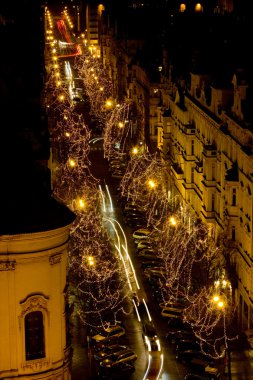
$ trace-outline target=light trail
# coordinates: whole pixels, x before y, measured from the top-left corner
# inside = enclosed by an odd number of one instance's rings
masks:
[[[152,360],[152,356],[149,354],[148,366],[143,378],[143,380],[146,380],[149,372]]]
[[[93,143],[93,144],[100,140],[103,140],[103,137],[96,137],[98,138],[94,138],[89,141],[89,143]]]
[[[141,318],[135,301],[134,299],[132,300],[134,305],[137,316],[138,321],[141,322]]]
[[[113,220],[110,219],[112,218],[105,217],[104,219],[111,223],[112,226],[116,235],[118,242],[117,250],[118,250],[121,256],[123,261],[124,261],[120,249],[121,244],[120,239],[118,232],[116,228]],[[116,244],[115,245],[116,247]]]
[[[161,361],[161,364],[159,372],[157,377],[156,380],[160,380],[160,376],[162,372],[163,368],[164,359],[164,355],[162,353],[160,357]]]
[[[119,248],[118,248],[115,243],[115,248],[116,248],[120,256],[123,263],[127,279],[130,290],[133,291],[132,285],[131,284],[131,280],[130,282],[128,271],[126,267],[126,264],[122,255]]]
[[[106,212],[106,210],[105,197],[101,187],[101,185],[99,185],[99,190],[101,194],[102,200],[102,204],[103,212]]]
[[[145,299],[143,299],[143,302],[147,312],[149,319],[149,321],[152,321],[152,319],[147,305]]]
[[[122,247],[125,252],[127,260],[128,260],[131,268],[131,271],[134,277],[135,283],[136,286],[139,291],[140,289],[140,288],[138,280],[136,276],[136,273],[131,259],[128,252],[127,241],[126,236],[123,229],[121,225],[116,219],[108,217],[107,220],[109,220],[114,223],[117,223],[123,235],[125,242],[125,247],[122,243]],[[115,226],[114,227],[115,229]]]
[[[106,186],[106,190],[109,198],[110,204],[110,209],[111,207],[110,211],[113,212],[114,212],[113,204],[112,201],[112,197],[111,197],[109,189],[107,185]]]
[[[140,290],[140,287],[137,279],[135,270],[131,259],[128,252],[124,246],[122,244],[122,248],[124,249],[127,256],[127,258],[130,264],[132,272],[133,272],[134,277],[136,284],[137,289]]]

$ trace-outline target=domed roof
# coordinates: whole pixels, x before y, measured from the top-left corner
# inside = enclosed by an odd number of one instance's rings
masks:
[[[64,205],[60,203],[51,196],[50,181],[50,172],[45,165],[39,165],[33,160],[31,151],[25,142],[15,138],[11,139],[9,135],[5,143],[5,147],[1,147],[0,160],[1,164],[0,207],[0,235],[7,235],[27,233],[40,232],[59,228],[67,225],[73,222],[75,218],[75,214]]]

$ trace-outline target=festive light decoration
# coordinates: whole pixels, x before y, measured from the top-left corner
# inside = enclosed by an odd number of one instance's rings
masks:
[[[147,217],[147,225],[154,228],[155,246],[158,256],[163,259],[163,267],[158,280],[165,299],[174,302],[185,301],[185,308],[183,314],[184,321],[190,323],[196,335],[202,341],[202,349],[214,357],[220,357],[229,340],[234,338],[228,332],[228,325],[233,318],[234,309],[227,281],[224,277],[217,279],[216,270],[221,248],[217,246],[210,236],[209,229],[193,217],[187,205],[180,202],[178,196],[172,196],[173,182],[169,175],[169,166],[158,157],[136,147],[129,156],[130,159],[124,176],[120,184],[121,194],[144,209]],[[51,130],[53,155],[55,161],[54,178],[54,196],[74,211],[77,217],[71,232],[70,263],[70,280],[74,287],[75,294],[79,302],[79,313],[83,322],[92,326],[105,325],[106,316],[123,312],[131,312],[126,306],[129,295],[124,289],[126,278],[123,274],[125,269],[116,257],[118,248],[114,249],[110,238],[107,234],[101,208],[101,193],[98,188],[98,181],[90,174],[89,143],[93,131],[89,130],[80,114],[76,113],[68,92],[66,83],[59,81],[57,73],[59,68],[54,59],[48,70],[48,98],[49,114],[57,115],[57,122]],[[133,105],[127,101],[119,104],[113,96],[113,86],[97,56],[93,54],[93,48],[76,58],[75,69],[83,80],[86,95],[89,100],[91,114],[95,116],[101,128],[101,137],[104,143],[104,151],[107,158],[125,155],[130,147],[132,134],[129,125],[126,121],[131,119]]]
[[[105,326],[109,317],[116,320],[118,312],[129,313],[132,309],[132,305],[128,301],[130,294],[125,287],[126,279],[124,274],[125,269],[118,257],[118,253],[112,243],[111,238],[107,233],[104,218],[101,212],[101,194],[99,190],[99,182],[91,174],[89,157],[91,132],[85,122],[82,115],[77,112],[72,102],[68,89],[68,84],[65,79],[57,86],[55,80],[55,69],[59,70],[62,62],[58,61],[57,65],[53,62],[48,65],[48,79],[46,89],[46,99],[49,119],[57,121],[50,124],[50,128],[53,162],[53,169],[52,173],[54,186],[53,193],[56,199],[65,204],[76,213],[76,219],[71,230],[71,236],[69,260],[69,276],[71,287],[78,302],[78,312],[83,322],[94,327]],[[108,120],[117,120],[115,113],[108,116]],[[117,108],[119,114],[127,108]]]

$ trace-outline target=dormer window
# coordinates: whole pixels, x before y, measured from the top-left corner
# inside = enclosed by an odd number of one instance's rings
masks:
[[[203,10],[202,5],[200,3],[196,3],[195,6],[195,12],[202,12]]]
[[[179,10],[181,11],[179,12],[185,12],[186,10],[186,4],[185,3],[181,3],[180,6]]]

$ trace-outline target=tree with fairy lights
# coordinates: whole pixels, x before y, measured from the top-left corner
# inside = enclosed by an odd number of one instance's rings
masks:
[[[162,259],[163,263],[161,274],[158,281],[165,301],[176,304],[180,301],[184,303],[184,310],[183,315],[184,321],[190,323],[196,335],[203,343],[203,350],[207,351],[217,358],[221,356],[228,338],[228,334],[226,328],[231,320],[235,310],[229,292],[221,292],[225,299],[226,309],[217,309],[217,304],[211,302],[217,274],[217,269],[221,261],[221,249],[211,237],[208,227],[192,216],[188,206],[169,196],[164,185],[165,172],[169,169],[157,157],[137,150],[132,153],[132,159],[129,163],[125,174],[120,185],[122,194],[128,197],[133,202],[145,209],[149,226],[154,227],[156,239],[153,244],[158,256]],[[235,338],[232,333],[229,339]],[[227,323],[224,327],[224,317]]]
[[[108,319],[116,319],[119,312],[130,312],[128,300],[129,296],[128,291],[125,286],[124,272],[117,257],[107,233],[101,212],[101,200],[98,188],[99,182],[90,174],[90,162],[88,156],[89,152],[90,130],[84,122],[82,115],[76,112],[69,99],[69,94],[60,87],[54,90],[53,103],[49,105],[57,119],[50,129],[53,154],[53,170],[54,186],[53,195],[76,213],[76,219],[71,230],[71,237],[69,259],[69,270],[70,290],[75,296],[79,316],[84,323],[90,326],[96,327],[104,325]],[[65,97],[59,97],[63,92]]]

